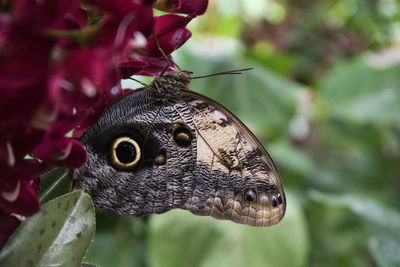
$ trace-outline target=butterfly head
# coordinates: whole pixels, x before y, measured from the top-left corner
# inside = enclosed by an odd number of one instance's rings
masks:
[[[178,70],[180,71],[174,71],[165,73],[163,76],[158,77],[154,79],[150,85],[150,87],[161,93],[174,93],[181,90],[188,90],[188,87],[191,80],[191,76],[192,72],[183,70]]]

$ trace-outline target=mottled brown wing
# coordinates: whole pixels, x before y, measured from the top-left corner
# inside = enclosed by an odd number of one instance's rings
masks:
[[[206,179],[203,177],[213,176],[213,181],[203,181],[210,187],[206,190],[211,192],[212,196],[205,199],[197,196],[205,195],[204,192],[194,192],[193,199],[183,207],[198,215],[210,215],[218,219],[227,219],[236,222],[256,226],[268,226],[278,223],[285,214],[286,206],[286,201],[283,186],[278,172],[270,156],[261,144],[248,128],[235,116],[220,104],[206,97],[191,91],[183,90],[179,94],[188,105],[197,135],[197,155],[196,162],[197,166],[207,166],[208,170],[200,169],[195,179]],[[208,188],[206,184],[202,188]]]

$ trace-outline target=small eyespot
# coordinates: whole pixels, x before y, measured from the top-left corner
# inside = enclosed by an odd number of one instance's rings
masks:
[[[160,165],[164,165],[166,162],[166,154],[165,150],[163,150],[155,157],[154,162],[155,164]]]
[[[282,198],[280,194],[278,194],[277,200],[278,204],[282,204],[283,200],[282,202]]]
[[[193,138],[192,134],[190,130],[187,126],[183,124],[178,123],[174,125],[173,134],[173,139],[176,144],[181,147],[189,147],[191,144]]]
[[[273,196],[272,199],[272,205],[273,207],[277,207],[277,200],[275,196]]]
[[[250,202],[254,202],[256,199],[256,195],[254,191],[250,189],[250,190],[247,191],[245,195],[245,199]]]
[[[282,198],[280,194],[278,193],[277,195],[273,195],[272,198],[272,205],[273,207],[277,207],[278,205],[282,204]]]
[[[111,149],[111,160],[113,165],[118,168],[125,169],[129,169],[135,166],[139,163],[141,156],[141,149],[136,141],[129,137],[124,136],[116,138],[112,144]]]
[[[283,200],[282,202],[282,198],[280,194],[278,193],[277,195],[273,195],[272,198],[272,205],[273,207],[277,207],[278,205],[282,204]]]

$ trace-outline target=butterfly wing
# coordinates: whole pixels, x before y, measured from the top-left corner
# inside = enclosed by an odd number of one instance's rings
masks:
[[[129,215],[140,216],[153,213],[162,213],[174,208],[180,208],[186,200],[190,198],[194,183],[193,176],[196,160],[196,149],[191,143],[179,147],[173,139],[174,126],[184,122],[190,123],[190,113],[183,103],[173,99],[165,99],[155,92],[146,87],[126,95],[108,107],[96,124],[85,133],[80,140],[88,153],[88,158],[85,165],[74,171],[74,178],[77,183],[77,187],[81,188],[91,195],[96,207],[108,215]],[[128,137],[136,142],[139,148],[136,152],[141,154],[137,165],[130,168],[121,168],[112,161],[112,151],[113,143],[121,137]],[[188,129],[194,129],[193,125],[187,125]],[[192,135],[195,143],[195,131]]]
[[[231,113],[217,102],[194,92],[185,90],[173,91],[173,93],[161,94],[148,87],[126,95],[107,109],[97,123],[85,133],[81,140],[88,153],[88,162],[73,173],[78,186],[90,194],[96,206],[105,213],[111,215],[130,215],[139,216],[152,213],[162,213],[174,208],[182,208],[199,215],[210,215],[218,219],[226,219],[240,223],[258,226],[267,226],[279,222],[285,213],[286,202],[281,180],[273,162],[263,147],[249,130]],[[136,166],[129,169],[120,169],[111,161],[113,142],[122,136],[132,138],[138,145],[141,157]]]
[[[278,172],[271,158],[257,139],[245,125],[235,116],[220,104],[202,95],[191,91],[184,90],[179,93],[190,111],[191,117],[197,136],[196,141],[197,149],[196,164],[197,168],[194,172],[196,184],[192,197],[185,204],[183,208],[199,215],[210,215],[218,219],[227,219],[239,223],[257,226],[266,226],[278,223],[285,214],[286,201],[282,183]]]

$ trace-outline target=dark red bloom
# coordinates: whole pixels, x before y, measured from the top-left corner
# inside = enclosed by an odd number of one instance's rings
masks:
[[[86,26],[87,26],[87,15],[85,9],[80,6],[74,6],[76,7],[72,8],[70,12],[65,15],[64,19],[60,21],[60,27],[63,29],[80,29]]]
[[[40,210],[40,206],[37,197],[38,186],[39,178],[38,178],[41,173],[46,170],[46,164],[40,163],[34,160],[17,160],[16,162],[7,162],[3,163],[4,161],[0,164],[0,171],[2,174],[0,181],[0,213],[4,213],[8,214],[13,213],[24,216],[31,216]],[[12,153],[12,148],[8,148],[6,153]],[[13,163],[11,167],[9,163]]]
[[[31,153],[35,156],[59,166],[64,166],[71,169],[81,167],[86,160],[86,152],[80,143],[75,139],[61,136],[51,136],[50,134],[46,134],[45,136],[37,146],[35,150]]]
[[[72,10],[77,7],[77,3],[75,1],[67,0],[43,0],[39,1],[29,0],[12,0],[13,9],[14,21],[19,27],[24,27],[25,30],[28,29],[35,31],[52,28],[58,21],[63,20],[65,15]]]
[[[125,17],[128,13],[136,13],[141,12],[143,8],[148,7],[152,8],[152,4],[156,1],[152,0],[143,0],[139,1],[125,0],[116,0],[112,1],[106,0],[95,0],[95,3],[102,9],[107,12],[108,15],[112,15],[121,18]]]
[[[0,247],[4,245],[8,239],[10,235],[14,232],[21,222],[17,217],[13,216],[10,214],[5,212],[0,209],[0,230],[1,228],[0,235]]]
[[[156,17],[154,21],[154,33],[157,39],[160,49],[157,46],[157,42],[153,35],[147,40],[146,45],[142,50],[139,50],[133,55],[134,59],[125,61],[120,64],[122,78],[128,78],[134,74],[152,76],[158,75],[168,67],[167,71],[173,70],[173,66],[171,64],[163,55],[160,50],[161,49],[164,54],[169,55],[178,48],[190,38],[191,33],[185,26],[194,18],[190,16],[185,17],[171,14],[161,16]]]
[[[121,72],[121,76],[123,79],[127,79],[133,75],[149,67],[150,65],[150,63],[146,60],[139,59],[136,59],[132,60],[127,60],[123,62],[120,64]]]
[[[1,45],[0,51],[4,51],[0,55],[0,88],[2,96],[0,102],[0,120],[1,124],[7,123],[14,124],[19,124],[28,122],[32,117],[41,102],[44,98],[46,93],[44,89],[46,76],[51,51],[54,41],[46,37],[40,37],[17,31],[10,26],[8,33]]]
[[[121,70],[121,78],[126,79],[133,75],[154,76],[159,75],[162,71],[167,70],[165,71],[170,71],[174,70],[174,66],[168,61],[164,57],[156,58],[142,56],[138,56],[133,60],[129,60],[125,61],[120,64]]]
[[[54,73],[50,74],[49,85],[49,96],[56,109],[63,114],[68,114],[73,115],[74,108],[77,109],[96,106],[102,101],[102,97],[111,95],[118,96],[119,86],[119,75],[118,70],[113,66],[117,64],[112,61],[112,50],[102,46],[95,46],[97,47],[72,49],[64,62],[54,68]],[[115,87],[117,91],[111,91]]]
[[[102,21],[101,22],[101,29],[102,33],[99,39],[96,43],[108,46],[110,48],[118,49],[121,56],[126,57],[129,50],[133,48],[129,44],[135,37],[135,32],[140,32],[146,37],[151,34],[153,26],[153,15],[152,6],[146,1],[118,0],[119,1],[97,0],[99,6],[107,12]]]
[[[37,196],[39,179],[37,178],[32,180],[27,177],[32,173],[27,174],[25,170],[33,170],[32,166],[26,169],[21,167],[21,164],[17,164],[13,168],[11,172],[16,174],[12,177],[8,177],[9,182],[12,181],[11,183],[5,184],[0,183],[1,187],[0,194],[0,247],[6,242],[9,237],[21,222],[20,218],[31,216],[39,211],[40,211],[40,205]],[[16,171],[22,172],[20,177],[15,173]],[[15,179],[15,177],[22,178],[19,180]],[[29,164],[28,161],[22,164]],[[35,164],[36,168],[39,165]],[[3,171],[5,169],[0,167]]]
[[[184,43],[191,37],[191,32],[185,26],[194,18],[190,16],[185,17],[172,14],[168,14],[155,18],[154,28],[154,32],[156,36],[158,42],[163,52],[168,55],[178,48]],[[163,55],[157,47],[155,39],[152,38],[148,40],[147,46],[147,50],[150,56],[155,57],[159,57]]]
[[[38,187],[35,181],[38,181],[38,178],[33,180],[18,180],[14,188],[10,191],[3,190],[1,191],[0,204],[1,209],[6,211],[24,216],[31,216],[40,210],[39,200],[38,202],[37,195]]]
[[[76,138],[95,122],[109,103],[122,94],[120,79],[129,77],[134,74],[147,75],[157,75],[167,68],[173,70],[171,53],[182,45],[192,35],[186,26],[195,16],[205,11],[208,1],[158,1],[157,6],[162,5],[167,10],[188,14],[186,17],[170,14],[157,17],[153,17],[153,0],[93,0],[87,6],[73,0],[14,0],[7,3],[10,7],[9,13],[0,12],[0,174],[0,247],[19,223],[18,216],[31,216],[40,210],[37,194],[39,178],[44,171],[55,166],[63,166],[73,169],[81,166],[86,161],[86,152]],[[163,52],[168,56],[169,60],[164,57],[156,45],[154,34],[157,39]]]

